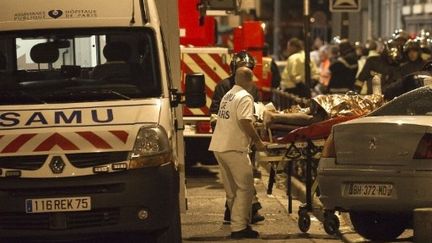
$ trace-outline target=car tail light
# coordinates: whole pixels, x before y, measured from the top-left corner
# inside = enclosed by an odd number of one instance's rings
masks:
[[[419,143],[418,145],[415,153],[413,159],[432,159],[432,134],[428,133],[426,133],[422,138]]]
[[[324,145],[321,157],[326,158],[336,158],[335,146],[333,137],[333,133],[331,133],[329,137],[327,139]]]

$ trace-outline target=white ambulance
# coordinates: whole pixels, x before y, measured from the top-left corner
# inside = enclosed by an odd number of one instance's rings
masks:
[[[125,232],[143,232],[155,242],[181,242],[179,207],[180,178],[183,160],[182,111],[178,104],[182,102],[182,95],[175,90],[180,81],[177,5],[176,1],[160,0],[24,0],[20,1],[0,0],[0,96],[0,238],[53,239],[72,239],[76,237]],[[205,97],[203,91],[185,102],[198,106]],[[204,85],[198,75],[193,81],[189,92]]]

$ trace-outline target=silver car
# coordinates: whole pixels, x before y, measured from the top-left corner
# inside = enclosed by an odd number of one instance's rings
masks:
[[[320,191],[320,198],[327,211],[349,211],[353,227],[360,235],[372,240],[389,240],[397,238],[405,229],[412,226],[412,209],[432,206],[432,86],[426,86],[407,93],[395,99],[366,116],[334,126],[331,134],[325,145],[318,169],[318,179]]]

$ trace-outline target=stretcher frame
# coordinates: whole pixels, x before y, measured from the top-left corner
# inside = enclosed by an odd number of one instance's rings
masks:
[[[306,163],[306,178],[305,182],[306,192],[306,202],[299,207],[298,214],[299,214],[298,225],[300,230],[305,233],[309,230],[311,222],[309,213],[313,211],[312,199],[317,190],[318,186],[316,177],[314,181],[312,174],[312,163],[314,158],[320,155],[325,143],[326,139],[330,135],[332,126],[339,123],[353,119],[359,116],[350,116],[346,117],[337,117],[293,130],[281,139],[273,139],[272,129],[270,127],[267,131],[271,144],[267,145],[268,153],[264,156],[260,155],[258,160],[271,163],[267,192],[270,196],[275,182],[276,170],[274,167],[276,161],[278,163],[283,161],[287,162],[284,167],[284,171],[287,175],[286,188],[286,192],[288,203],[288,213],[292,213],[292,176],[292,162],[301,158],[305,159]],[[337,233],[340,225],[339,220],[332,210],[324,212],[324,229],[329,235],[333,235]]]

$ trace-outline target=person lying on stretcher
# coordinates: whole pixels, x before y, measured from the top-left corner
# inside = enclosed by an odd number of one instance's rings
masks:
[[[358,115],[366,114],[379,107],[384,103],[382,95],[355,95],[349,94],[343,95],[336,94],[332,95],[321,95],[312,99],[308,108],[294,107],[281,111],[277,111],[274,109],[265,109],[263,112],[263,124],[265,128],[288,131],[295,129],[299,127],[306,126],[332,118],[336,117]]]

